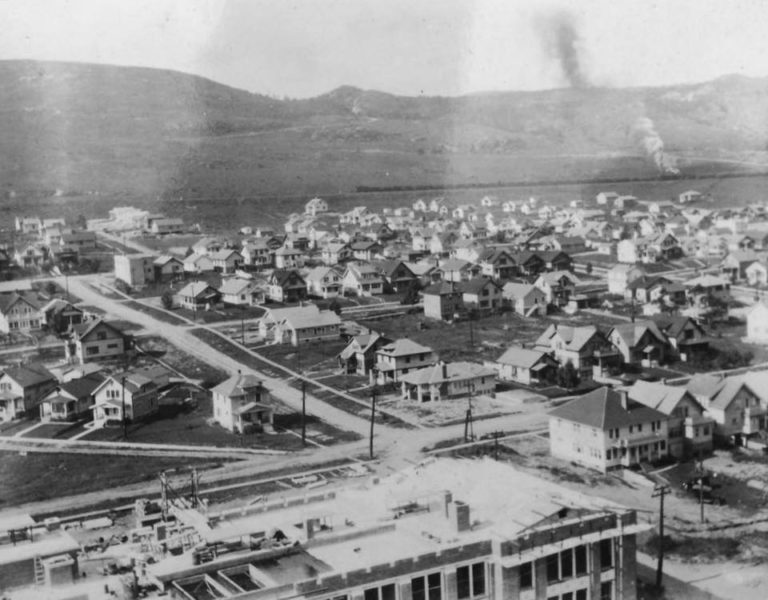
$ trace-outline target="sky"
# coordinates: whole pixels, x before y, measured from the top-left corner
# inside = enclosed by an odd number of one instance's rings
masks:
[[[281,97],[311,97],[345,85],[407,95],[457,95],[481,91],[546,89],[576,85],[624,87],[699,82],[727,74],[768,76],[768,0],[183,0],[0,0],[0,59],[30,59],[104,63],[171,69],[195,74],[253,92]]]

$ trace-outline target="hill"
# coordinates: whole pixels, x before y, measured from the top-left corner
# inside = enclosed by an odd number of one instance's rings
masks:
[[[21,196],[59,194],[177,198],[236,197],[347,192],[359,186],[435,185],[589,177],[648,176],[678,168],[684,173],[762,168],[768,146],[768,79],[728,77],[697,85],[626,89],[588,88],[527,92],[497,92],[455,97],[405,97],[347,87],[307,100],[279,100],[239,90],[196,76],[161,70],[116,66],[0,60],[0,191]]]

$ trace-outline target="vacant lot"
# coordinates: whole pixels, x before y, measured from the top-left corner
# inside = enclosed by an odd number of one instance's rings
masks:
[[[260,347],[258,353],[294,371],[313,371],[327,369],[338,369],[337,355],[348,345],[340,339],[329,340],[309,342],[296,347],[289,344],[278,344]]]
[[[136,457],[123,457],[111,455],[29,453],[25,455],[9,452],[0,452],[0,507],[18,506],[30,502],[109,488],[142,481],[153,481],[162,470],[185,469],[189,467],[210,468],[220,465],[208,459]]]
[[[135,339],[136,345],[153,358],[189,378],[201,381],[203,386],[211,387],[226,379],[228,375],[225,371],[212,366],[173,345],[164,338],[157,336],[143,336]]]
[[[126,306],[134,310],[147,314],[153,318],[172,325],[185,325],[189,322],[170,313],[137,301],[130,300],[123,302]]]

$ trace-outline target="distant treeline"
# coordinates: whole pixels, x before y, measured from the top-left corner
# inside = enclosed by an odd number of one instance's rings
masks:
[[[768,177],[768,170],[759,172],[698,173],[683,175],[664,174],[652,177],[628,177],[577,179],[535,180],[527,181],[486,183],[467,183],[432,185],[372,186],[359,185],[355,189],[357,193],[383,192],[437,191],[448,190],[522,187],[530,187],[560,185],[580,185],[626,183],[678,180],[682,181],[691,180],[736,178]]]

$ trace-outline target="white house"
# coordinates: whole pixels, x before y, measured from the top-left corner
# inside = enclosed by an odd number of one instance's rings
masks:
[[[95,425],[101,427],[108,425],[121,425],[124,421],[133,422],[147,417],[157,412],[159,408],[158,393],[158,386],[153,379],[140,372],[129,371],[110,376],[93,391],[94,403],[93,408]]]
[[[34,295],[30,294],[12,292],[0,294],[0,333],[12,333],[27,332],[41,328],[44,317],[42,309]]]
[[[305,214],[315,216],[319,213],[328,211],[328,205],[326,201],[318,197],[316,197],[311,199],[306,203],[305,208]]]
[[[746,337],[748,341],[755,343],[768,344],[768,306],[763,302],[758,302],[751,308],[747,314],[747,333]]]
[[[212,389],[212,403],[214,420],[226,429],[234,433],[244,434],[265,431],[272,431],[273,417],[273,408],[268,404],[269,398],[269,392],[263,385],[262,381],[251,375],[245,375],[239,373],[224,381]]]

